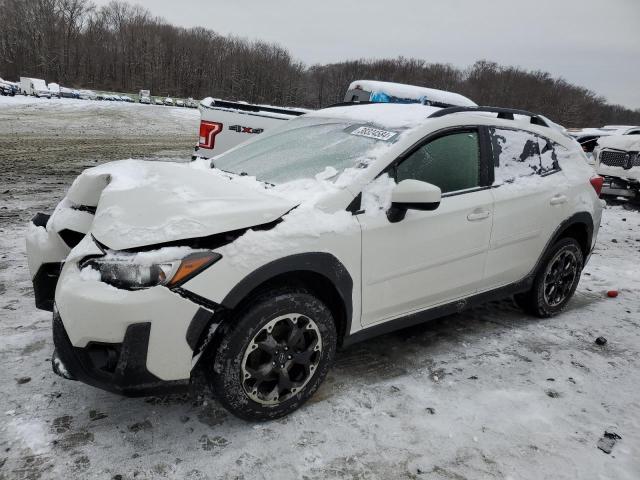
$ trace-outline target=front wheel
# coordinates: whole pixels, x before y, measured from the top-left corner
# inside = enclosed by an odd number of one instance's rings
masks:
[[[225,408],[240,418],[260,421],[278,418],[293,412],[312,396],[324,379],[334,358],[337,344],[337,333],[331,312],[323,302],[304,289],[282,288],[265,292],[253,298],[235,315],[226,322],[224,336],[209,357],[206,368],[215,395]]]
[[[516,303],[527,312],[542,318],[551,317],[564,309],[574,293],[579,282],[584,262],[582,251],[577,241],[572,238],[563,238],[557,242],[544,258],[541,267],[536,275],[532,288],[527,292],[515,296]]]

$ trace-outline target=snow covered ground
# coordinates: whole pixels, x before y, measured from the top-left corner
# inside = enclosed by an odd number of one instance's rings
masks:
[[[28,478],[203,479],[227,478],[462,479],[638,479],[640,470],[640,211],[615,204],[605,209],[599,242],[572,302],[563,314],[547,321],[527,317],[506,300],[362,343],[340,353],[326,383],[306,406],[287,418],[265,424],[250,424],[234,418],[208,397],[173,396],[127,399],[54,376],[49,363],[52,350],[50,314],[35,310],[24,250],[25,223],[36,211],[50,211],[82,168],[106,160],[125,157],[188,158],[197,133],[197,111],[141,105],[64,100],[57,101],[0,97],[0,339],[0,384],[0,479]],[[595,446],[606,430],[621,435],[609,456]],[[609,289],[619,289],[618,298],[606,298]],[[609,341],[602,347],[593,342],[601,335]]]

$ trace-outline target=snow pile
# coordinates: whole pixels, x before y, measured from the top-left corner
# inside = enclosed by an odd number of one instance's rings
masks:
[[[326,213],[310,205],[303,204],[282,218],[282,222],[270,230],[249,230],[234,242],[220,250],[233,264],[248,267],[254,264],[257,258],[270,258],[278,255],[287,254],[298,250],[303,241],[307,241],[311,238],[317,238],[329,234],[345,234],[357,232],[358,226],[352,214],[346,211],[340,211],[333,213]]]
[[[11,437],[19,439],[22,444],[28,448],[32,453],[37,455],[45,453],[49,450],[49,445],[51,437],[48,433],[46,426],[41,421],[15,417],[5,423]]]
[[[388,175],[386,174],[379,177],[368,185],[362,192],[362,200],[361,207],[367,216],[375,216],[385,212],[390,208],[392,200],[392,194],[393,190],[396,185],[395,181]]]
[[[109,179],[107,188],[111,191],[126,190],[158,182],[160,181],[159,174],[153,169],[153,165],[148,162],[137,160],[123,160],[108,163],[85,170],[81,176],[93,177],[100,176],[107,176]],[[74,183],[79,182],[81,177],[78,177]]]
[[[29,221],[27,228],[26,238],[27,242],[31,243],[37,246],[42,249],[46,249],[49,241],[49,237],[45,227],[37,226],[30,222]]]
[[[86,266],[80,270],[80,278],[84,281],[93,282],[97,282],[101,281],[101,275],[98,270],[91,266]]]
[[[298,180],[278,185],[269,189],[270,192],[299,205],[282,217],[282,221],[270,230],[249,230],[235,241],[220,250],[223,255],[236,265],[247,266],[255,262],[255,258],[267,258],[281,254],[287,254],[299,249],[302,243],[329,234],[348,234],[357,231],[358,227],[353,215],[345,210],[334,212],[324,212],[319,204],[328,195],[341,189],[325,178],[337,174],[331,169],[327,169],[315,178]],[[264,185],[253,177],[235,176],[230,181],[240,181],[249,188],[264,190]]]

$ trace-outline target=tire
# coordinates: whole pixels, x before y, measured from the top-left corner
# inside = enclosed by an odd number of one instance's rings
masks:
[[[529,291],[514,296],[515,303],[526,312],[541,318],[549,318],[561,312],[566,306],[576,290],[584,264],[584,258],[579,243],[573,238],[562,238],[555,244],[545,256],[535,277],[532,287]],[[561,265],[563,269],[558,269]]]
[[[337,333],[333,317],[328,307],[304,288],[279,288],[262,292],[247,301],[239,311],[226,320],[221,340],[213,342],[206,358],[204,368],[215,396],[228,411],[244,420],[258,421],[272,420],[287,415],[302,406],[316,391],[326,376],[335,356],[337,341]]]

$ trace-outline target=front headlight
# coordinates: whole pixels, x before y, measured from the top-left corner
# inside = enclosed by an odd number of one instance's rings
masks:
[[[88,259],[80,264],[81,272],[88,276],[99,276],[100,281],[122,289],[141,289],[161,285],[169,287],[176,287],[190,279],[220,259],[221,255],[217,253],[205,251],[200,251],[189,254],[179,259],[169,259],[165,260],[161,254],[149,255],[145,253],[136,254],[114,253],[108,253],[103,257]]]

